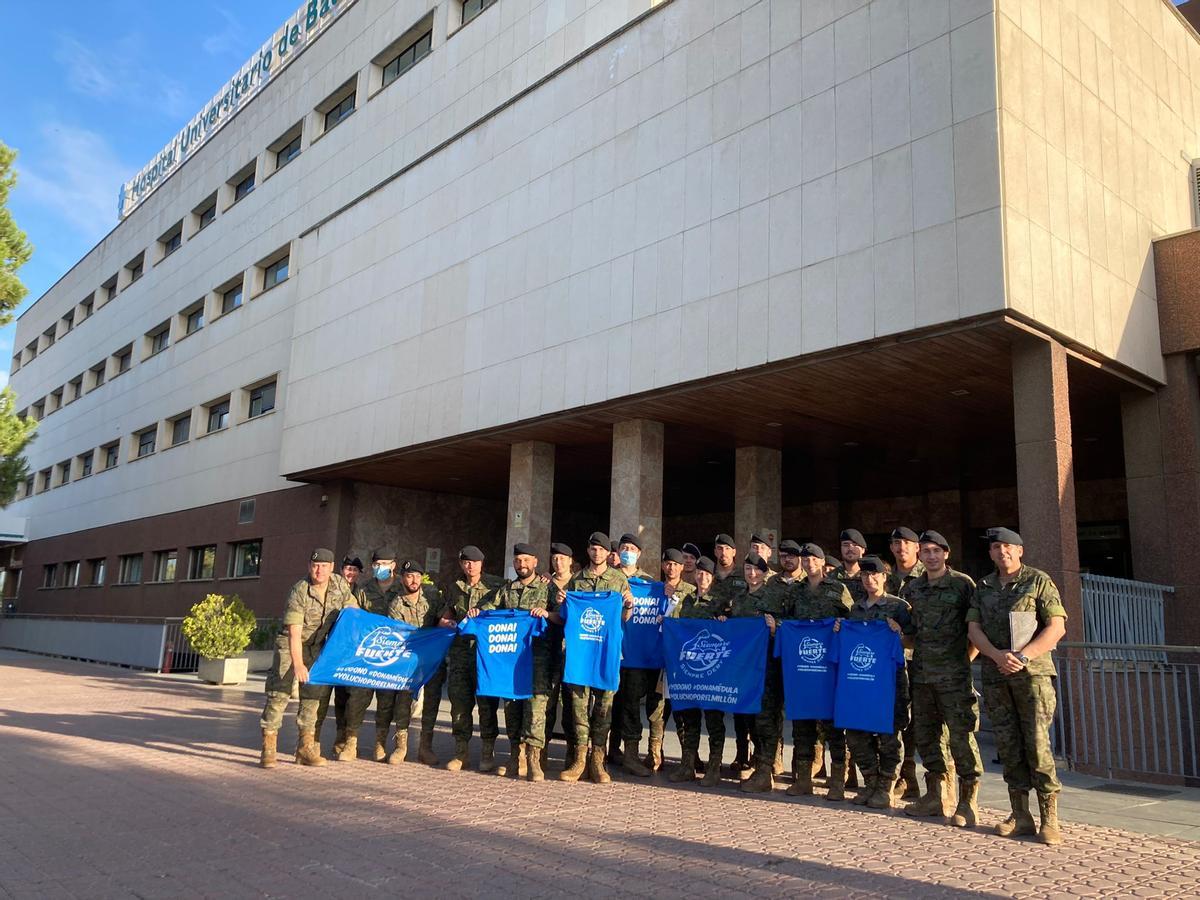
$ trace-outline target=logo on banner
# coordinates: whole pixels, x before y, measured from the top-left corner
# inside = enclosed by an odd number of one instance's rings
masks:
[[[403,635],[386,626],[379,626],[367,634],[359,644],[355,652],[355,657],[360,657],[371,666],[386,667],[403,658],[407,658],[411,655]]]
[[[604,628],[605,622],[603,615],[593,607],[588,607],[580,618],[581,627],[586,631],[592,634],[598,633]]]
[[[732,653],[729,640],[704,630],[682,645],[680,652],[680,662],[684,669],[696,676],[703,676],[715,672]]]
[[[801,661],[811,664],[816,664],[824,661],[827,650],[826,645],[821,641],[810,637],[806,637],[800,642],[799,649],[799,656]]]
[[[874,651],[865,644],[861,643],[855,647],[850,656],[850,662],[853,668],[859,671],[864,671],[868,670],[874,666],[876,661],[876,655]]]

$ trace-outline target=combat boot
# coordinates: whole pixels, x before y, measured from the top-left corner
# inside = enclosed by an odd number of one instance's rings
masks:
[[[497,775],[502,777],[506,775],[513,777],[517,777],[526,773],[520,769],[524,769],[524,754],[523,745],[510,740],[508,757],[504,763],[493,767]]]
[[[357,760],[357,735],[347,735],[344,741],[341,750],[337,752],[336,757],[338,762],[353,761]]]
[[[305,731],[299,734],[299,743],[295,759],[297,763],[307,766],[325,766],[327,761],[321,754],[321,747],[315,742],[313,732]]]
[[[1057,811],[1057,793],[1043,794],[1038,792],[1038,800],[1041,825],[1038,835],[1039,841],[1044,844],[1054,846],[1062,843],[1062,839],[1059,826]]]
[[[262,745],[259,765],[263,768],[274,768],[277,764],[277,732],[264,729],[262,731]]]
[[[945,816],[945,800],[946,776],[942,773],[926,772],[926,792],[923,797],[906,805],[905,810],[906,815],[917,817],[931,816]]]
[[[432,732],[422,731],[420,735],[418,754],[418,762],[431,766],[437,766],[439,762],[433,748],[433,736]]]
[[[875,788],[869,796],[866,805],[873,809],[890,809],[893,805],[893,799],[896,782],[893,778],[882,776],[877,777]]]
[[[778,739],[776,743],[775,751],[772,769],[772,773],[774,777],[779,777],[785,772],[783,757],[783,746],[782,739]]]
[[[812,766],[806,761],[800,760],[794,770],[794,780],[785,793],[790,796],[807,796],[813,794]]]
[[[648,751],[643,761],[643,765],[648,769],[651,774],[661,768],[663,763],[662,746],[662,736],[656,737],[652,735],[649,739],[648,747]]]
[[[373,751],[373,759],[377,762],[385,762],[387,755],[387,741],[389,729],[376,729]]]
[[[577,782],[583,774],[587,761],[587,747],[575,744],[569,747],[569,764],[559,774],[559,780],[566,782]]]
[[[538,755],[540,766],[543,772],[548,768],[548,747],[541,747],[537,755]]]
[[[695,766],[694,765],[696,755],[695,751],[684,749],[682,752],[680,763],[668,776],[668,780],[673,783],[682,783],[692,781],[696,778]]]
[[[812,771],[812,777],[814,781],[821,780],[827,780],[828,775],[823,747],[818,746],[817,755],[814,756]]]
[[[914,800],[921,797],[920,788],[916,770],[915,758],[907,758],[903,760],[900,777],[904,784],[904,789],[900,799],[907,800]]]
[[[1035,834],[1037,830],[1029,809],[1027,791],[1009,789],[1009,795],[1012,812],[1010,816],[995,826],[995,833],[1001,836],[1012,837]]]
[[[587,768],[588,777],[594,784],[606,784],[611,782],[611,778],[607,770],[604,747],[594,748],[590,752]]]
[[[400,766],[406,759],[408,743],[408,734],[406,729],[404,730],[397,730],[394,749],[386,758],[387,765]]]
[[[526,766],[526,777],[529,782],[543,782],[545,779],[541,756],[545,749],[535,747],[530,744],[525,744]]]
[[[696,752],[694,760],[695,764],[694,767],[696,774],[703,774],[706,770],[706,764],[700,757],[699,752]]]
[[[869,772],[863,772],[862,782],[851,802],[855,805],[865,806],[874,792],[878,774]]]
[[[497,769],[497,764],[495,758],[495,739],[482,739],[481,757],[478,771],[481,773],[487,773]]]
[[[346,741],[346,730],[344,726],[336,729],[335,737],[335,741],[333,745],[333,750],[335,754],[340,755]]]
[[[740,736],[736,738],[736,755],[730,766],[730,770],[734,775],[738,775],[742,772],[750,768],[749,757],[749,741],[748,737]]]
[[[706,766],[704,776],[701,781],[701,785],[707,787],[714,787],[719,786],[721,778],[721,765],[722,763],[720,751],[710,751],[710,756]]]
[[[977,802],[979,783],[977,779],[959,779],[958,801],[951,820],[951,825],[964,828],[975,828],[978,814]]]
[[[469,745],[469,740],[465,739],[455,738],[455,755],[447,762],[445,767],[447,771],[459,771],[468,767]]]
[[[740,784],[739,788],[742,792],[751,793],[770,793],[774,787],[772,770],[774,764],[760,762],[756,766],[752,775]]]
[[[846,770],[845,787],[855,789],[859,788],[858,770],[848,749],[845,753],[845,766]]]
[[[624,769],[631,774],[640,777],[647,777],[651,775],[651,769],[647,768],[638,758],[638,752],[637,742],[627,740],[624,744],[623,763]]]
[[[845,765],[833,764],[828,777],[828,790],[825,799],[832,802],[837,802],[845,800]]]

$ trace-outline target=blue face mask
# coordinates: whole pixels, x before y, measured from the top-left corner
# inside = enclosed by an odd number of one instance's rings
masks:
[[[638,554],[632,551],[621,551],[619,556],[622,566],[628,567],[636,564],[638,560]]]
[[[388,566],[379,565],[375,567],[374,574],[376,579],[380,581],[388,580],[392,574],[392,569]]]

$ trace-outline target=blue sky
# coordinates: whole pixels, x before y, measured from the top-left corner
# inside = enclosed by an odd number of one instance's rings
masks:
[[[300,0],[256,0],[252,3],[214,2],[171,3],[164,0],[59,0],[45,3],[5,3],[0,38],[0,82],[6,86],[6,103],[0,115],[0,140],[18,150],[18,184],[10,199],[10,209],[34,246],[33,259],[18,272],[30,291],[22,307],[30,305],[115,225],[119,186],[156,154],[266,39],[301,5]],[[0,330],[0,383],[6,382],[16,322]]]

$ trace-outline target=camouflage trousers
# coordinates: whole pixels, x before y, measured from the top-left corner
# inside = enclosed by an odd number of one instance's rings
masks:
[[[336,727],[339,731],[344,729],[346,724],[346,709],[349,698],[349,688],[342,686],[335,686],[333,690],[333,701]],[[329,707],[329,699],[325,698],[318,707],[315,728],[318,739]]]
[[[277,643],[271,668],[267,674],[265,689],[266,699],[260,725],[266,731],[276,732],[280,729],[285,711],[290,700],[295,677],[289,647],[285,636]],[[319,708],[324,704],[327,708],[333,687],[306,683],[299,686],[300,700],[296,718],[299,731],[303,732],[315,730]],[[310,667],[317,658],[320,649],[304,644],[302,648],[305,667]]]
[[[563,723],[563,730],[568,742],[573,742],[574,734],[569,713],[569,704],[561,700],[563,691],[562,678],[564,662],[560,637],[558,647],[551,647],[549,658],[549,689],[546,697],[544,743],[540,746],[548,746],[553,738],[561,708]]]
[[[979,726],[978,704],[970,680],[962,684],[949,686],[920,683],[912,684],[912,728],[923,765],[928,772],[945,775],[948,770],[946,753],[947,745],[958,776],[965,779],[978,779],[983,773],[982,761],[974,735]]]
[[[766,664],[761,709],[753,719],[752,733],[755,746],[755,762],[759,765],[774,766],[777,746],[781,735],[783,696],[781,659],[769,655]]]
[[[1056,707],[1056,693],[1051,677],[1021,672],[998,681],[985,681],[983,685],[984,704],[994,732],[998,754],[1003,767],[1004,778],[1010,789],[1021,791],[1035,790],[1040,794],[1057,793],[1061,788],[1049,739],[1049,730]]]
[[[642,718],[641,714],[643,702],[649,727],[650,738],[661,740],[665,730],[665,708],[663,695],[660,690],[661,669],[623,668],[621,673],[619,705],[622,712],[621,736],[624,741],[639,743],[642,735]]]
[[[840,764],[844,760],[847,743],[845,729],[835,729],[831,720],[792,720],[792,738],[797,760],[811,764],[815,759],[824,757],[824,743],[828,744],[829,752],[834,764]]]
[[[612,704],[616,691],[604,691],[583,686],[567,684],[564,689],[570,709],[571,720],[573,728],[575,746],[584,747],[590,742],[593,747],[602,749],[606,747],[612,721]]]
[[[476,698],[477,673],[476,668],[476,647],[474,639],[461,645],[457,637],[449,652],[447,662],[447,681],[451,710],[452,732],[456,740],[470,740],[474,727],[474,720],[473,716]]]
[[[675,712],[674,719],[678,736],[683,750],[695,753],[699,751],[702,717],[708,737],[709,753],[718,757],[722,755],[726,738],[725,715],[721,710],[710,710],[688,709]]]
[[[529,700],[515,700],[492,697],[477,696],[481,739],[485,741],[495,741],[499,734],[498,709],[503,703],[506,734],[512,744],[521,742],[521,733],[526,709],[529,705]]]
[[[432,733],[435,729],[442,699],[444,686],[446,681],[448,664],[444,661],[430,680],[424,685],[423,692],[421,722],[421,733]]]
[[[394,721],[398,731],[406,731],[410,725],[414,698],[410,691],[393,691],[352,688],[347,709],[347,732],[356,736],[364,720],[366,710],[374,697],[376,703],[375,726],[377,731],[386,732]]]

